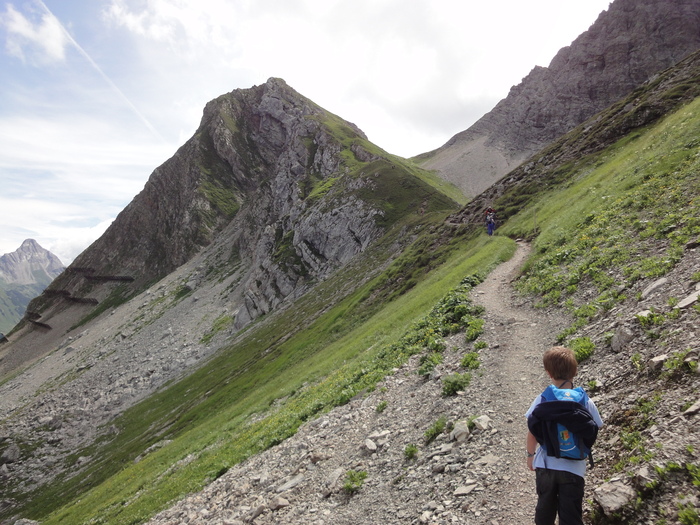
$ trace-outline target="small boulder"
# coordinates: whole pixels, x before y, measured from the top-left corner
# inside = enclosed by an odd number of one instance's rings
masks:
[[[663,277],[648,286],[643,290],[641,295],[642,299],[646,299],[652,293],[659,288],[663,286],[668,283],[668,278]]]
[[[452,496],[458,497],[462,497],[467,495],[471,493],[477,486],[477,482],[468,483],[469,484],[458,487],[454,492]]]
[[[661,370],[666,362],[668,361],[669,357],[666,353],[661,355],[657,356],[650,359],[648,365],[653,370]]]
[[[459,443],[466,441],[470,436],[470,432],[467,421],[459,421],[455,423],[455,424],[453,429],[450,434],[450,440],[455,441]]]
[[[482,431],[489,429],[492,423],[492,419],[489,416],[483,415],[478,417],[473,420],[476,428]]]
[[[679,309],[683,309],[688,307],[692,305],[697,302],[700,297],[700,290],[697,290],[679,302],[675,307],[675,308]]]
[[[304,474],[299,474],[285,483],[278,487],[275,492],[280,493],[290,490],[300,484],[304,479]]]
[[[648,489],[648,487],[652,486],[655,480],[653,476],[649,467],[645,465],[636,472],[632,479],[637,489],[643,491]]]
[[[617,353],[618,353],[628,344],[634,339],[634,333],[630,328],[625,326],[620,326],[616,331],[612,338],[611,343],[612,350]]]
[[[15,463],[19,461],[21,452],[19,447],[13,443],[0,455],[0,465]]]
[[[620,480],[614,480],[600,486],[594,490],[594,499],[601,507],[606,516],[610,516],[615,513],[620,511],[624,507],[634,500],[636,493],[633,488],[627,485]]]
[[[700,400],[698,400],[691,406],[683,412],[683,415],[688,416],[697,415],[700,411]]]
[[[273,498],[271,502],[269,503],[269,507],[272,511],[276,511],[282,508],[286,507],[290,505],[290,502],[286,499],[280,496]]]

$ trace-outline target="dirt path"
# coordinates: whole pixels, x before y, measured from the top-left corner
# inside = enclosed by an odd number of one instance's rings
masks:
[[[519,242],[517,251],[513,258],[502,264],[491,273],[486,280],[473,291],[473,300],[486,308],[484,337],[490,345],[489,351],[481,351],[483,378],[493,386],[475,393],[484,410],[494,418],[500,436],[501,450],[493,452],[501,457],[501,480],[488,495],[492,501],[491,511],[484,523],[530,523],[534,513],[535,497],[534,474],[527,470],[525,455],[525,422],[524,415],[533,399],[547,384],[541,361],[542,353],[555,343],[556,335],[568,324],[566,319],[532,307],[513,292],[512,283],[530,251],[529,245]]]

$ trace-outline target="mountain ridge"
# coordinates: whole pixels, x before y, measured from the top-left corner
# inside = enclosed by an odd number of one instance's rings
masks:
[[[280,305],[286,299],[300,296],[314,283],[341,267],[385,233],[396,222],[411,214],[420,218],[437,210],[456,209],[459,205],[443,193],[444,183],[369,143],[358,127],[330,114],[289,87],[282,79],[271,78],[264,85],[235,90],[208,103],[204,110],[201,125],[192,138],[152,174],[144,188],[120,214],[104,234],[73,261],[70,267],[43,295],[30,304],[31,313],[43,324],[65,330],[80,322],[90,305],[100,304],[92,315],[99,314],[107,307],[127,300],[215,243],[219,252],[211,257],[209,272],[224,272],[233,283],[229,300],[235,304],[234,326],[239,329]],[[402,189],[387,194],[386,186]]]
[[[559,51],[547,67],[537,66],[490,111],[469,128],[455,135],[439,148],[413,158],[424,167],[436,170],[447,180],[458,186],[470,197],[474,197],[549,143],[615,102],[659,72],[673,65],[700,48],[700,0],[661,2],[654,0],[617,0],[601,13],[589,29]]]

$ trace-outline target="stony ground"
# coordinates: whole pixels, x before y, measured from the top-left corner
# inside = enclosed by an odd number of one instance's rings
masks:
[[[506,524],[530,522],[534,509],[534,474],[525,467],[525,413],[531,401],[546,385],[540,357],[569,320],[533,309],[513,294],[510,283],[530,249],[521,243],[514,258],[497,268],[473,293],[474,301],[486,307],[486,327],[482,337],[490,346],[479,351],[481,364],[473,373],[472,383],[463,393],[452,397],[442,397],[440,377],[458,370],[461,357],[472,348],[462,334],[452,337],[445,360],[428,380],[417,375],[418,356],[378,386],[375,391],[306,424],[294,437],[234,468],[198,494],[194,494],[152,519],[151,524],[274,524],[435,523]],[[442,433],[430,445],[425,443],[424,432],[442,416],[461,430],[461,423],[474,416],[485,416],[468,438]],[[350,496],[343,488],[348,471],[367,472],[361,488]],[[403,451],[412,443],[419,450],[416,459],[407,460]],[[386,403],[386,408],[378,413],[377,406]]]

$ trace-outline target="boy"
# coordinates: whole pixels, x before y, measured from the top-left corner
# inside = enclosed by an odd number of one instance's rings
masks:
[[[554,525],[557,514],[559,515],[559,525],[582,525],[582,506],[584,494],[584,479],[586,468],[586,461],[581,459],[568,459],[561,457],[560,444],[552,441],[551,426],[546,426],[550,420],[555,426],[555,440],[557,422],[566,421],[567,428],[573,432],[573,427],[590,447],[595,439],[598,429],[604,424],[595,405],[580,388],[574,390],[573,379],[577,372],[577,363],[573,351],[564,347],[553,347],[545,352],[543,359],[544,368],[554,383],[534,400],[526,414],[529,429],[526,442],[528,468],[536,472],[536,487],[538,498],[535,514],[535,525]],[[555,401],[543,403],[543,396],[549,391],[568,398],[581,399],[584,404],[574,401]],[[537,449],[538,441],[541,446]]]

